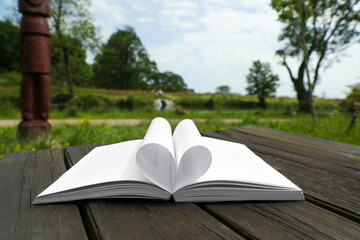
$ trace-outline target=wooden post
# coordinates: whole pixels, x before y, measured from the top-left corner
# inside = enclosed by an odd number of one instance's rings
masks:
[[[49,136],[51,132],[51,126],[47,120],[49,116],[50,108],[50,88],[51,84],[50,80],[51,58],[50,35],[50,30],[46,18],[50,16],[50,5],[48,0],[19,0],[19,10],[23,15],[20,28],[21,34],[20,55],[22,75],[21,92],[21,103],[22,121],[19,125],[18,130],[18,137],[21,139],[29,138],[30,139],[36,139]]]

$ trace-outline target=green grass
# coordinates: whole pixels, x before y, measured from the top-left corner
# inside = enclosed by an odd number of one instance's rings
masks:
[[[174,101],[177,108],[175,111],[163,112],[158,112],[154,110],[153,103],[154,99],[158,98],[157,93],[141,91],[129,91],[83,88],[75,88],[76,98],[73,105],[66,104],[66,89],[57,87],[52,87],[52,105],[50,118],[55,119],[80,118],[96,118],[100,119],[119,118],[152,118],[159,115],[168,118],[209,118],[213,119],[230,118],[244,118],[244,115],[251,114],[261,115],[264,117],[279,118],[290,117],[297,114],[297,103],[296,99],[286,98],[267,98],[268,111],[263,111],[257,110],[257,98],[254,96],[243,96],[232,94],[200,94],[178,93],[166,93],[163,97]],[[8,87],[0,86],[0,119],[20,119],[20,107],[19,87]],[[320,116],[334,111],[338,111],[340,101],[336,100],[315,99],[316,108]]]
[[[133,139],[139,139],[144,137],[149,124],[141,124],[134,126],[125,125],[119,126],[95,125],[85,120],[80,124],[57,124],[52,126],[52,134],[51,139],[33,142],[19,141],[16,137],[17,127],[4,127],[0,128],[0,157],[7,153],[49,148],[64,148],[68,146],[88,145],[106,143],[113,143]],[[303,115],[288,121],[255,117],[249,115],[240,123],[225,123],[219,120],[208,120],[205,122],[197,122],[196,124],[200,132],[220,130],[245,125],[257,125],[286,131],[311,136],[357,145],[360,145],[360,124],[358,123],[350,133],[346,133],[347,127],[350,121],[350,116],[340,114],[329,117],[320,117],[317,124],[313,123],[311,116]],[[177,123],[172,124],[173,130]]]
[[[217,130],[244,125],[257,125],[346,143],[360,145],[360,126],[359,119],[356,127],[349,133],[345,133],[352,117],[340,112],[340,100],[314,99],[319,118],[318,124],[314,124],[310,115],[297,113],[297,99],[285,98],[270,98],[266,99],[268,107],[266,111],[257,109],[257,98],[252,96],[213,94],[167,93],[162,97],[173,100],[176,104],[176,110],[163,112],[156,111],[153,107],[153,100],[159,97],[155,93],[143,91],[129,91],[83,88],[74,88],[77,99],[73,105],[69,105],[63,102],[67,89],[58,87],[52,87],[53,104],[50,115],[50,119],[150,119],[160,116],[169,119],[207,119],[206,122],[197,123],[200,132]],[[71,146],[119,142],[127,140],[141,138],[145,135],[148,124],[142,124],[135,126],[119,126],[93,125],[85,121],[81,124],[76,125],[64,124],[57,124],[52,126],[52,135],[50,139],[33,142],[19,141],[16,137],[17,127],[0,127],[0,156],[6,153],[33,150],[47,148],[63,148]],[[0,86],[0,119],[20,119],[19,101],[19,86]],[[242,123],[226,123],[221,119],[241,119]]]

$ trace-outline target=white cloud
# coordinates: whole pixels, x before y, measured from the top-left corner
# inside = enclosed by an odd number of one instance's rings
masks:
[[[130,0],[130,5],[132,9],[137,11],[144,12],[148,13],[151,12],[151,5],[149,5],[149,1],[137,0],[132,0],[131,2]]]
[[[104,42],[108,41],[107,40],[117,27],[126,24],[126,12],[122,4],[115,0],[109,0],[105,1],[93,1],[92,11],[95,15],[95,20],[96,20],[95,24],[100,28],[101,32],[101,37]]]
[[[163,0],[160,6],[159,16],[160,22],[162,29],[166,30],[170,30],[175,27],[176,28],[191,30],[192,29],[197,29],[198,25],[195,18],[199,15],[200,8],[200,4],[198,2],[190,1],[169,1]]]
[[[151,46],[150,51],[158,63],[163,70],[170,69],[184,75],[190,87],[204,91],[213,91],[218,85],[225,84],[230,85],[232,89],[238,91],[244,88],[245,75],[253,60],[259,59],[267,61],[273,60],[274,47],[277,43],[277,35],[274,35],[274,31],[278,31],[279,27],[274,20],[274,15],[269,12],[259,14],[231,8],[214,6],[212,7],[208,6],[207,10],[199,17],[197,23],[200,28],[194,31],[183,33],[179,39],[175,39],[166,45]],[[173,28],[178,27],[174,24]],[[264,24],[264,22],[273,24]]]
[[[153,22],[154,20],[154,18],[150,16],[145,16],[147,17],[139,17],[137,20],[138,22],[145,23]]]

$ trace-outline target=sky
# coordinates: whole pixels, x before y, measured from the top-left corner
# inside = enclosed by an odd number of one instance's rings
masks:
[[[127,25],[134,27],[136,32],[149,54],[151,59],[155,61],[160,71],[170,71],[182,76],[189,89],[194,89],[196,93],[214,92],[219,85],[229,85],[233,93],[246,94],[246,78],[253,61],[269,62],[274,73],[278,74],[280,78],[280,84],[275,95],[294,97],[296,96],[287,71],[281,64],[281,59],[275,55],[275,51],[283,45],[277,40],[283,26],[277,20],[276,12],[271,9],[269,0],[259,0],[255,1],[245,0],[115,0],[102,0],[100,1],[93,1],[91,10],[95,18],[95,24],[99,29],[102,40],[104,44],[117,29],[123,29]],[[330,67],[324,68],[320,71],[320,81],[315,90],[315,95],[319,97],[332,98],[344,98],[349,90],[347,86],[360,82],[360,43],[347,49],[340,57],[338,62],[334,62]],[[0,0],[0,19],[7,13],[7,7],[16,0]],[[289,63],[295,73],[298,65],[295,59]],[[88,54],[88,62],[92,62],[94,57]]]

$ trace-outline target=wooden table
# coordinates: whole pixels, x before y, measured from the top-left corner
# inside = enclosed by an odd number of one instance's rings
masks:
[[[226,130],[204,133],[203,135],[237,142],[244,143],[271,165],[304,190],[306,201],[296,202],[250,202],[204,203],[198,204],[143,200],[98,200],[80,201],[61,204],[52,204],[35,206],[31,204],[36,195],[49,185],[93,148],[89,146],[71,147],[65,148],[65,158],[59,149],[53,149],[7,154],[0,161],[0,239],[158,239],[328,239],[360,239],[360,147],[253,126],[248,126]]]

